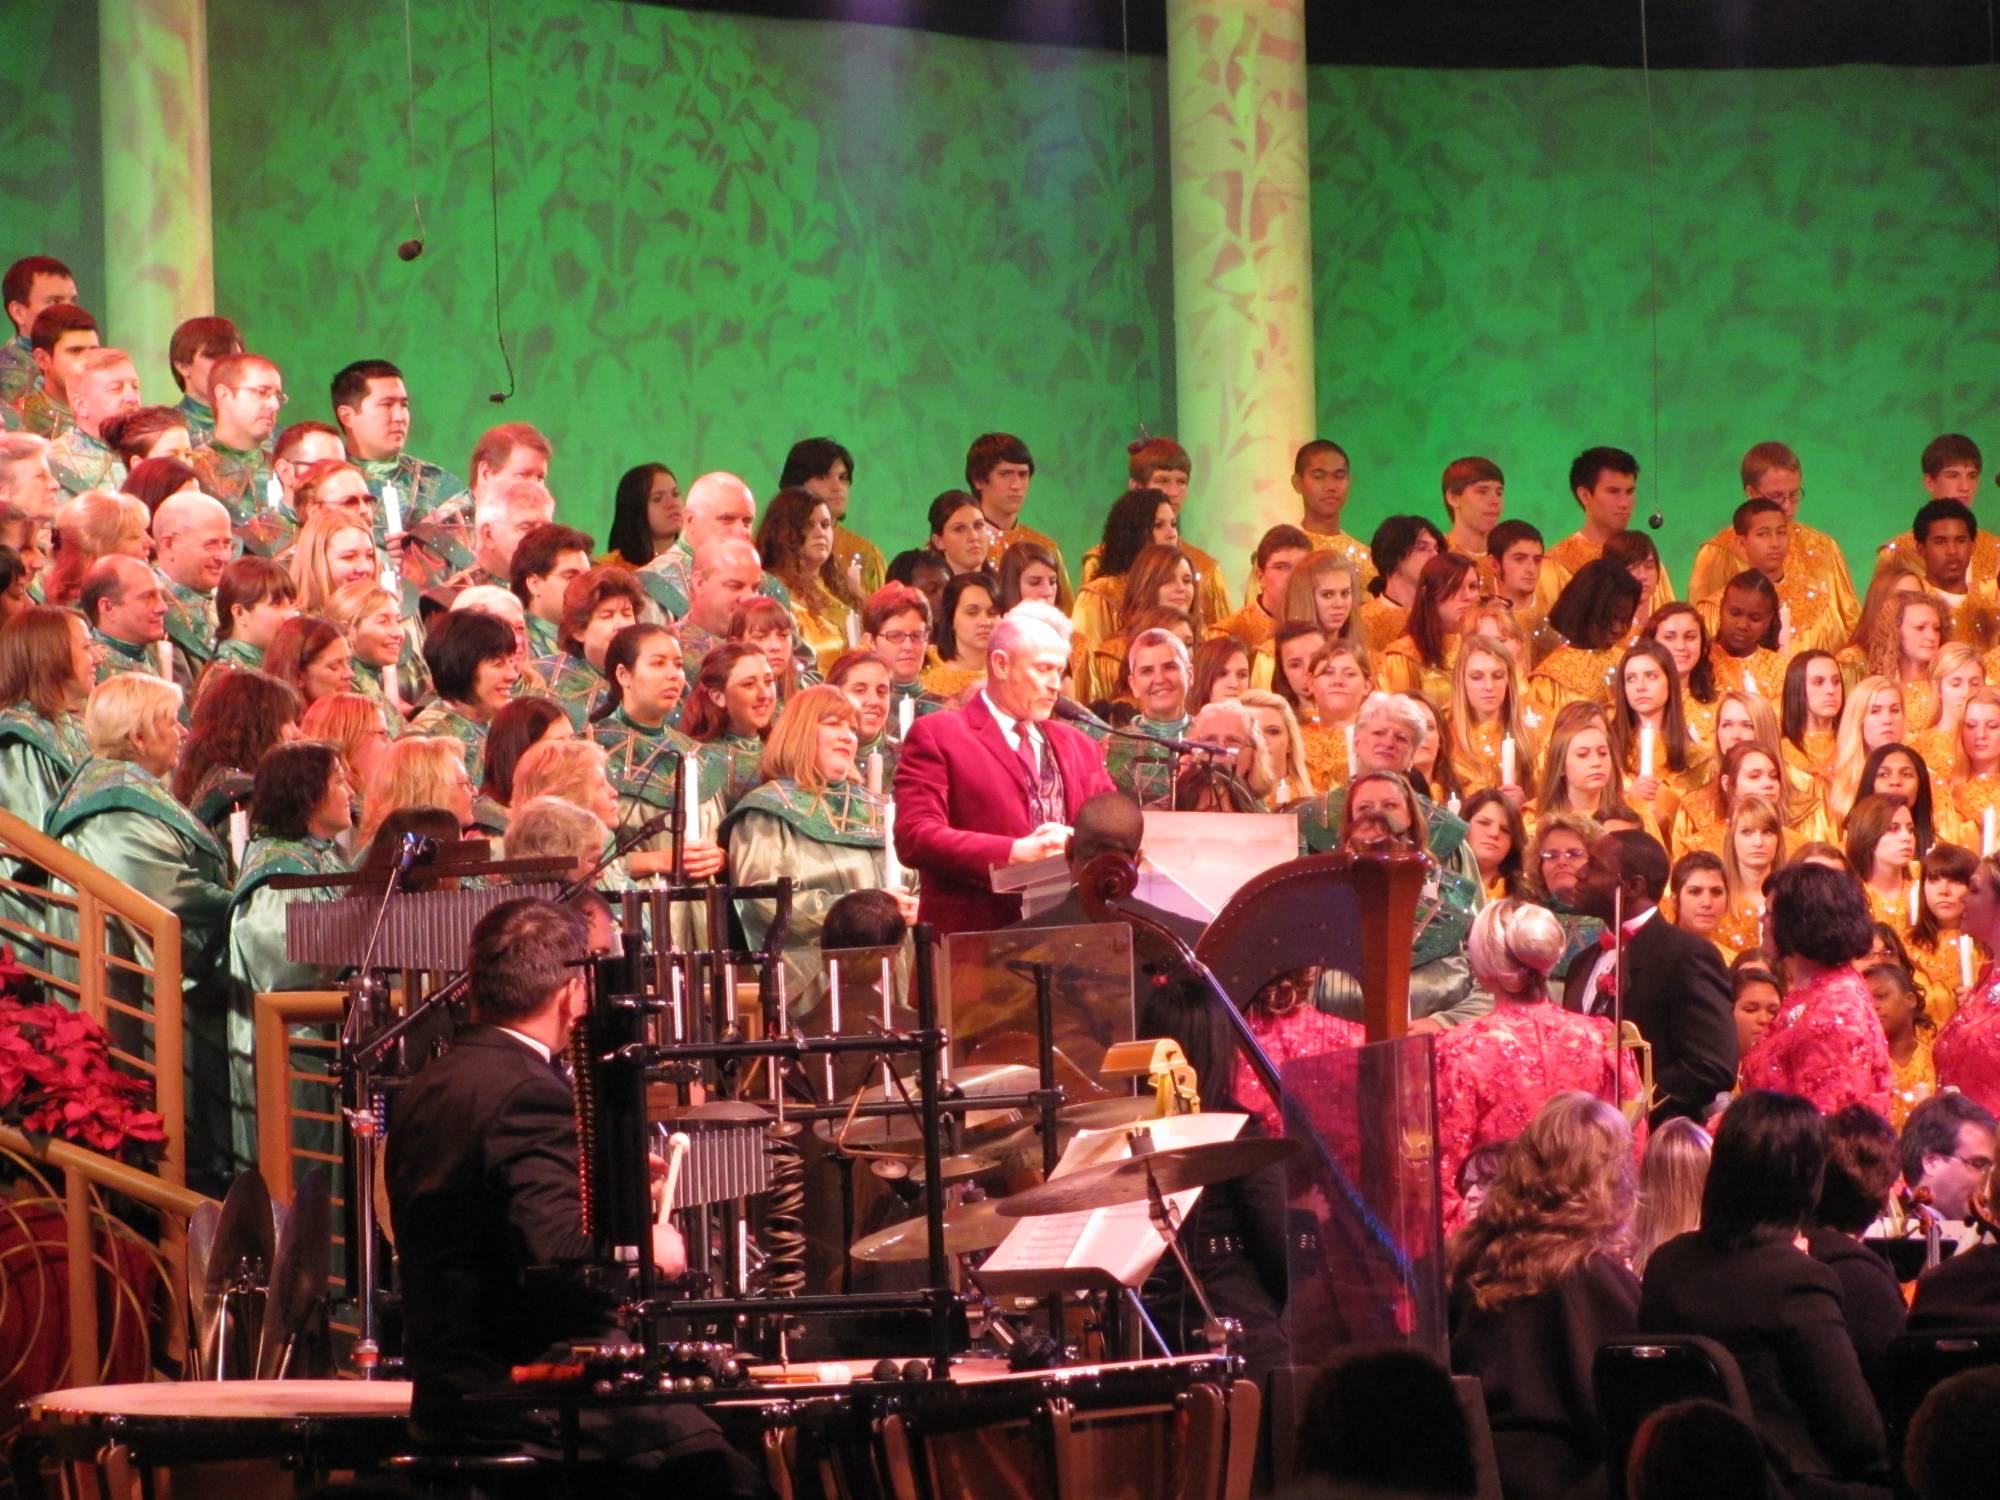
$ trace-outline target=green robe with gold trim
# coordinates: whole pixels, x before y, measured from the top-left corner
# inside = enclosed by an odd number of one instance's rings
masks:
[[[327,875],[343,873],[348,866],[332,841],[309,836],[294,839],[260,835],[252,839],[231,896],[228,960],[231,977],[247,995],[277,991],[333,988],[338,976],[334,971],[313,965],[294,963],[285,956],[285,908],[298,900],[331,900],[348,893],[340,889],[275,889],[268,883],[279,875]]]
[[[483,778],[483,760],[488,726],[468,716],[456,705],[440,698],[435,700],[411,719],[408,730],[411,735],[440,736],[458,739],[465,750],[468,773],[476,786]]]
[[[198,446],[210,440],[213,434],[215,419],[213,410],[210,406],[191,393],[185,393],[175,408],[186,418],[192,445]]]
[[[95,681],[100,684],[116,676],[128,673],[138,673],[169,680],[161,668],[157,642],[133,643],[111,637],[92,627],[91,638],[101,648]]]
[[[638,571],[637,577],[655,603],[673,620],[680,621],[687,615],[692,588],[693,553],[683,537],[677,540]],[[783,583],[767,571],[761,575],[756,592],[776,600],[791,611],[792,601],[789,591]]]
[[[50,468],[62,488],[71,496],[92,489],[117,489],[127,477],[127,467],[110,448],[78,427],[70,427],[54,440],[49,456]]]
[[[271,454],[262,448],[246,451],[226,447],[215,442],[211,433],[208,440],[195,447],[186,460],[198,475],[203,490],[224,504],[229,510],[233,527],[243,527],[260,511],[266,508],[266,483],[272,476]]]
[[[1122,736],[1108,739],[1105,757],[1106,769],[1115,785],[1145,806],[1162,806],[1171,801],[1176,752],[1162,743],[1146,744]],[[1185,738],[1193,719],[1188,715],[1173,721],[1154,721],[1142,715],[1133,719],[1127,727],[1134,732],[1145,734],[1154,741]]]
[[[24,396],[16,405],[21,430],[53,440],[62,436],[74,427],[74,417],[68,406],[52,396],[44,389],[39,388]]]
[[[0,806],[38,830],[43,829],[48,812],[78,768],[89,758],[89,749],[78,716],[49,720],[24,702],[0,711]],[[42,929],[50,922],[50,909],[28,893],[10,890],[0,893],[0,912],[7,920]],[[0,936],[26,963],[43,964],[47,955],[43,945],[11,927]],[[38,866],[10,863],[6,873],[15,880],[33,884],[42,883]]]
[[[401,522],[405,530],[438,510],[444,500],[465,490],[464,482],[440,466],[405,452],[393,459],[375,460],[350,459],[365,475],[371,493],[380,501],[384,484],[394,483],[398,491]],[[385,540],[386,508],[377,508],[377,544]]]
[[[700,767],[699,793],[704,804],[719,801],[723,814],[730,812],[744,794],[763,781],[761,765],[765,744],[760,737],[725,734],[699,745],[698,763]]]
[[[1476,861],[1465,841],[1468,830],[1464,821],[1444,807],[1419,794],[1418,803],[1427,821],[1429,854],[1478,886],[1480,879]],[[1301,824],[1301,855],[1331,852],[1339,847],[1347,787],[1340,786],[1299,805],[1297,812]]]
[[[534,659],[533,666],[546,683],[549,692],[567,711],[573,728],[578,733],[586,732],[591,712],[607,685],[602,674],[580,653],[561,651]]]
[[[818,1003],[815,981],[820,973],[819,946],[826,915],[836,901],[853,891],[883,888],[886,883],[883,810],[886,804],[857,782],[843,782],[813,793],[788,780],[772,780],[752,788],[737,801],[724,824],[732,882],[745,885],[767,884],[787,876],[793,881],[788,930],[784,942],[787,994],[790,1013],[803,1014]],[[775,900],[738,901],[738,910],[750,948],[762,947],[775,916]]]
[[[0,402],[15,403],[40,387],[40,371],[33,359],[31,342],[27,337],[17,334],[0,346]]]
[[[165,626],[168,637],[187,668],[187,682],[192,683],[216,653],[217,614],[213,595],[189,588],[160,572],[159,579],[168,604]]]

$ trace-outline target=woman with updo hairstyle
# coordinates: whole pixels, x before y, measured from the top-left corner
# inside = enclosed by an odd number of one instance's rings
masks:
[[[1095,568],[1077,594],[1071,617],[1086,650],[1093,650],[1118,633],[1128,574],[1139,554],[1150,545],[1177,546],[1179,538],[1177,515],[1173,502],[1160,490],[1144,487],[1126,491],[1108,508]]]
[[[364,580],[341,587],[326,603],[322,616],[340,632],[348,644],[353,674],[353,690],[375,703],[391,736],[404,732],[408,707],[431,693],[430,673],[420,653],[415,649],[397,597],[375,580]],[[395,671],[395,698],[390,697],[389,671]]]
[[[1456,1373],[1478,1376],[1484,1389],[1501,1487],[1506,1496],[1543,1499],[1603,1492],[1603,1439],[1588,1372],[1599,1344],[1635,1332],[1641,1285],[1626,1265],[1634,1210],[1633,1136],[1620,1112],[1600,1097],[1573,1090],[1549,1098],[1506,1151],[1478,1213],[1448,1244],[1450,1363]]]
[[[54,517],[55,556],[43,579],[44,600],[49,606],[75,607],[86,573],[103,557],[120,553],[146,562],[151,558],[150,514],[144,503],[132,495],[90,489],[61,504]]]
[[[219,838],[228,838],[230,813],[248,806],[255,769],[269,749],[297,736],[302,704],[294,688],[260,671],[239,670],[212,679],[191,713],[187,739],[173,774],[173,795]]]
[[[1548,978],[1569,947],[1569,935],[1550,911],[1509,897],[1485,906],[1473,921],[1466,954],[1474,979],[1495,998],[1492,1011],[1437,1035],[1435,1056],[1439,1164],[1446,1232],[1459,1228],[1463,1211],[1456,1187],[1459,1164],[1479,1144],[1520,1134],[1551,1096],[1573,1089],[1603,1097],[1612,1096],[1614,1041],[1609,1018],[1567,1012],[1550,998]],[[1625,1065],[1616,1084],[1617,1099],[1638,1100],[1637,1073]]]
[[[1742,1063],[1740,1075],[1744,1089],[1768,1089],[1801,1096],[1827,1114],[1857,1101],[1886,1117],[1889,1113],[1893,1065],[1871,991],[1853,963],[1871,950],[1873,939],[1863,888],[1852,876],[1817,865],[1797,865],[1778,871],[1767,884],[1769,934],[1788,988],[1780,1013]]]
[[[187,414],[177,407],[156,405],[143,407],[105,420],[100,427],[100,438],[126,465],[129,472],[146,460],[167,457],[185,460],[193,447]]]

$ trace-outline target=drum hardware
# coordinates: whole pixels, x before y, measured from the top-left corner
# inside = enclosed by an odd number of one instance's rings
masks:
[[[748,1360],[732,1345],[717,1341],[683,1341],[662,1344],[652,1351],[637,1343],[594,1343],[573,1345],[565,1356],[544,1362],[513,1367],[509,1375],[514,1386],[561,1386],[587,1388],[598,1395],[651,1392],[685,1394],[733,1390],[748,1382]]]
[[[261,1332],[256,1372],[258,1379],[282,1379],[293,1372],[294,1358],[311,1325],[317,1322],[324,1332],[325,1299],[330,1271],[332,1225],[330,1177],[325,1167],[315,1167],[300,1180],[278,1241],[266,1312]],[[308,1371],[315,1376],[332,1374],[329,1368]]]
[[[251,1168],[236,1177],[212,1223],[199,1279],[195,1279],[196,1364],[211,1379],[247,1379],[255,1377],[270,1269],[276,1257],[277,1212],[260,1173]]]

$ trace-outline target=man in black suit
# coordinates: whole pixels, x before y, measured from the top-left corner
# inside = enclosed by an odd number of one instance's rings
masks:
[[[426,1066],[404,1096],[388,1139],[387,1178],[405,1295],[407,1354],[414,1384],[412,1426],[444,1443],[461,1436],[526,1439],[531,1452],[552,1447],[553,1423],[511,1411],[483,1413],[465,1398],[508,1386],[511,1366],[543,1360],[553,1348],[616,1334],[612,1300],[581,1274],[592,1249],[580,1223],[577,1132],[571,1088],[555,1060],[588,999],[578,961],[587,954],[588,926],[579,913],[544,901],[518,899],[493,908],[474,928],[469,952],[471,1025],[459,1031],[449,1051]],[[664,1475],[690,1493],[752,1496],[765,1494],[754,1470],[730,1449],[708,1417],[687,1407],[586,1413],[583,1439],[609,1493],[657,1491]],[[653,1231],[654,1261],[668,1277],[685,1271],[685,1253],[676,1230],[663,1224]]]
[[[1729,979],[1718,950],[1706,939],[1672,925],[1656,907],[1668,880],[1669,864],[1665,849],[1645,832],[1622,831],[1604,834],[1593,845],[1576,893],[1576,905],[1612,928],[1617,919],[1617,896],[1622,892],[1626,990],[1621,1009],[1652,1047],[1655,1084],[1660,1100],[1650,1119],[1655,1127],[1679,1115],[1699,1120],[1717,1095],[1734,1087],[1738,1058]],[[1565,974],[1564,1004],[1569,1009],[1610,1017],[1614,1009],[1612,950],[1600,946],[1580,953]]]

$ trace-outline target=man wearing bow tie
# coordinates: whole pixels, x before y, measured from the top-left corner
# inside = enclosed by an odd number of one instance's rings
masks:
[[[1565,977],[1564,1004],[1569,1009],[1608,1017],[1616,1013],[1634,1022],[1652,1049],[1658,1104],[1650,1117],[1654,1126],[1682,1114],[1699,1120],[1712,1099],[1734,1086],[1738,1061],[1729,979],[1719,953],[1709,940],[1670,924],[1656,907],[1670,874],[1666,852],[1659,842],[1641,831],[1605,833],[1593,844],[1575,896],[1578,908],[1614,927],[1622,894],[1625,994],[1616,1005],[1615,947],[1588,948],[1574,959]]]
[[[1048,604],[1029,601],[1011,611],[990,637],[985,688],[965,709],[918,718],[904,743],[896,774],[896,844],[900,861],[923,875],[919,920],[933,925],[940,934],[1001,928],[1021,917],[1021,898],[992,891],[991,869],[1063,854],[1078,809],[1093,795],[1114,790],[1098,744],[1076,729],[1051,721],[1071,647],[1069,622]]]

